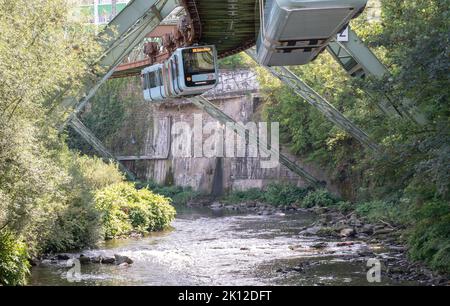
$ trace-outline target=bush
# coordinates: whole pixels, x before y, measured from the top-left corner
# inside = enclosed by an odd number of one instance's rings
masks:
[[[270,184],[267,188],[266,192],[264,194],[264,198],[267,203],[277,206],[287,206],[302,202],[300,201],[307,195],[310,189],[297,187],[296,185],[290,184]]]
[[[251,189],[243,191],[234,191],[230,193],[223,198],[223,201],[229,203],[240,203],[248,201],[265,201],[264,194],[260,189],[255,188],[251,188]]]
[[[308,193],[303,199],[301,203],[301,206],[305,208],[309,208],[317,206],[323,207],[327,207],[331,206],[337,202],[336,198],[330,194],[327,190],[323,189],[318,189],[320,190],[315,190]]]
[[[99,213],[95,208],[94,202],[94,198],[96,191],[124,180],[123,176],[115,164],[107,164],[97,157],[81,156],[69,152],[65,157],[63,163],[67,166],[70,179],[61,187],[65,195],[64,199],[65,201],[58,210],[57,215],[49,232],[41,248],[44,253],[60,252],[94,246],[101,238],[101,225]]]
[[[0,285],[6,285],[10,286],[21,285],[25,285],[27,276],[29,273],[30,266],[28,260],[28,252],[25,244],[17,239],[12,233],[5,231],[0,233]]]
[[[191,187],[171,186],[162,186],[152,181],[147,182],[139,182],[135,184],[138,189],[145,188],[149,189],[155,193],[162,195],[166,197],[171,198],[173,204],[184,205],[188,203],[191,200],[201,195],[199,192],[193,191]]]
[[[336,206],[338,209],[340,211],[344,213],[348,213],[354,210],[355,209],[355,205],[353,203],[346,201],[341,201],[337,203]]]
[[[414,218],[416,224],[409,239],[410,248],[409,253],[412,259],[425,261],[430,267],[443,273],[450,274],[450,207],[448,203],[444,201],[432,201],[426,203],[415,211]]]
[[[396,202],[373,201],[357,204],[355,211],[358,215],[365,218],[371,222],[379,222],[382,220],[391,223],[395,225],[404,225],[409,223],[409,215],[408,211],[409,207],[408,203]]]
[[[130,234],[134,231],[142,233],[153,231],[162,230],[168,227],[175,216],[175,210],[170,204],[170,199],[154,193],[146,188],[138,190],[130,183],[123,182],[104,188],[96,193],[95,198],[95,206],[101,215],[101,220],[103,231],[103,235],[105,239],[111,239]]]

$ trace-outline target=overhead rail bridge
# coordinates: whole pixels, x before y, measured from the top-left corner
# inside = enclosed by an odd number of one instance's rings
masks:
[[[108,79],[139,75],[142,69],[160,61],[167,59],[176,48],[198,44],[216,46],[219,59],[244,51],[256,60],[256,54],[252,47],[256,44],[260,29],[260,6],[269,1],[257,0],[132,0],[119,14],[109,22],[99,35],[99,40],[103,48],[103,53],[94,65],[103,68],[96,71],[93,77],[86,81],[84,91],[77,96],[65,98],[61,108],[67,112],[71,112],[67,122],[71,126],[96,149],[106,160],[113,157],[79,120],[77,115],[94,95],[100,86]],[[369,75],[381,78],[389,74],[388,70],[364,44],[352,30],[347,28],[346,39],[341,40],[333,36],[321,51],[327,50],[350,76],[361,78]],[[380,146],[371,139],[369,135],[341,113],[286,67],[264,67],[271,73],[292,89],[299,96],[321,112],[325,117],[351,135],[371,151],[377,153],[381,151]],[[416,111],[410,101],[403,101],[399,107],[389,103],[390,99],[386,99],[375,103],[388,116],[408,118],[419,124],[424,124],[427,120]],[[234,120],[204,97],[199,96],[189,100],[222,123]],[[298,175],[308,184],[314,186],[321,185],[318,180],[298,165],[279,152],[271,152],[280,156],[280,163]]]

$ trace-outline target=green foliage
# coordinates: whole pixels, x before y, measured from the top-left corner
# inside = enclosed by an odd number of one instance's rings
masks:
[[[244,191],[234,191],[223,198],[224,202],[235,203],[240,203],[248,201],[257,201],[281,207],[295,205],[307,208],[310,208],[316,206],[330,206],[336,203],[336,198],[327,191],[322,189],[318,190],[314,190],[311,188],[307,188],[297,187],[296,185],[283,183],[272,183],[264,190],[254,188]]]
[[[296,185],[290,184],[270,184],[267,188],[264,194],[264,198],[267,203],[277,206],[287,206],[299,203],[305,197],[309,190],[304,188],[297,187]]]
[[[337,203],[336,204],[336,208],[340,211],[344,213],[349,213],[349,212],[354,210],[355,206],[353,203],[346,201],[341,201]]]
[[[399,202],[372,201],[370,202],[357,203],[355,210],[357,214],[361,216],[374,223],[382,221],[388,222],[394,225],[404,225],[408,224],[410,219],[409,208],[409,203]]]
[[[96,194],[95,199],[95,207],[100,212],[102,222],[104,239],[110,239],[115,238],[129,234],[134,231],[142,233],[160,230],[167,228],[175,216],[175,210],[170,204],[170,199],[152,192],[146,188],[138,190],[130,183],[118,183],[99,190]]]
[[[27,276],[28,276],[30,266],[28,260],[28,254],[26,245],[15,237],[11,232],[5,231],[0,231],[0,286],[3,285],[13,286],[18,285],[25,285]]]
[[[252,60],[246,55],[242,52],[231,56],[229,56],[219,60],[219,68],[222,69],[247,69],[253,66]]]
[[[124,78],[126,79],[111,79],[101,86],[89,105],[89,110],[82,114],[82,121],[95,135],[100,140],[108,146],[114,145],[115,137],[123,125],[130,116],[130,110],[133,103],[141,97],[141,92],[136,93],[129,89],[129,86],[134,84],[134,79]],[[72,129],[68,129],[69,134],[68,141],[70,148],[78,150],[86,154],[96,154],[95,150],[82,138]]]
[[[419,207],[415,211],[414,218],[415,226],[410,237],[410,254],[413,259],[426,261],[432,268],[450,275],[450,207],[448,202],[435,200],[426,203]]]
[[[67,165],[70,178],[61,189],[65,194],[65,202],[57,212],[56,216],[48,223],[52,224],[41,247],[43,252],[60,252],[94,246],[101,238],[100,232],[101,226],[99,212],[95,209],[94,202],[94,196],[97,191],[110,185],[122,182],[124,180],[123,176],[118,169],[117,165],[104,163],[101,159],[95,157],[81,156],[68,152],[64,164]],[[42,232],[43,228],[41,225],[40,229]]]
[[[303,199],[301,203],[301,206],[305,208],[318,207],[327,207],[331,206],[337,202],[336,198],[330,194],[327,190],[323,189],[318,189],[320,190],[315,190],[308,193]]]
[[[156,183],[152,181],[148,181],[146,182],[137,182],[136,185],[137,189],[145,188],[149,189],[153,192],[164,196],[171,199],[172,203],[178,205],[186,205],[190,201],[201,195],[201,193],[194,191],[191,187],[171,186],[163,186]]]
[[[67,185],[72,179],[69,172],[70,164],[67,149],[55,127],[61,123],[65,116],[59,109],[63,95],[73,95],[83,86],[82,81],[96,72],[97,67],[89,65],[98,57],[100,48],[95,39],[95,33],[81,23],[71,18],[66,0],[38,0],[34,1],[16,0],[0,0],[0,174],[0,227],[12,232],[27,245],[31,256],[41,252],[54,226],[54,221],[72,204],[70,190]]]
[[[265,194],[260,189],[254,188],[253,188],[243,191],[234,191],[226,195],[223,199],[224,202],[231,203],[242,203],[248,201],[259,201],[264,202],[265,200]]]

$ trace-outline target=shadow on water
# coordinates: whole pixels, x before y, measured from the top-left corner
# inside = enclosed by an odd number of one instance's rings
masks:
[[[134,262],[131,266],[125,267],[111,265],[89,264],[81,267],[81,280],[77,282],[69,282],[66,275],[69,270],[64,261],[53,264],[44,264],[34,268],[30,280],[31,285],[367,285],[366,273],[367,269],[365,261],[357,257],[358,251],[367,247],[364,243],[356,242],[353,246],[338,247],[336,241],[322,240],[317,237],[305,237],[299,234],[302,228],[314,222],[313,215],[306,213],[264,216],[254,215],[201,208],[176,207],[178,214],[171,229],[160,233],[153,233],[141,239],[112,240],[104,243],[97,249],[83,251],[86,256],[111,256],[118,254],[129,256]],[[313,246],[320,242],[325,243],[326,247],[319,249]],[[388,279],[382,279],[382,284],[396,284]]]

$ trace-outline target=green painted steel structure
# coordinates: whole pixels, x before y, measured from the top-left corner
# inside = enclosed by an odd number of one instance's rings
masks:
[[[218,52],[220,57],[224,57],[252,47],[255,43],[259,30],[259,11],[258,0],[210,0],[204,1],[194,0],[188,2],[195,2],[196,9],[200,18],[201,33],[198,38],[200,44],[212,44],[217,46]]]

